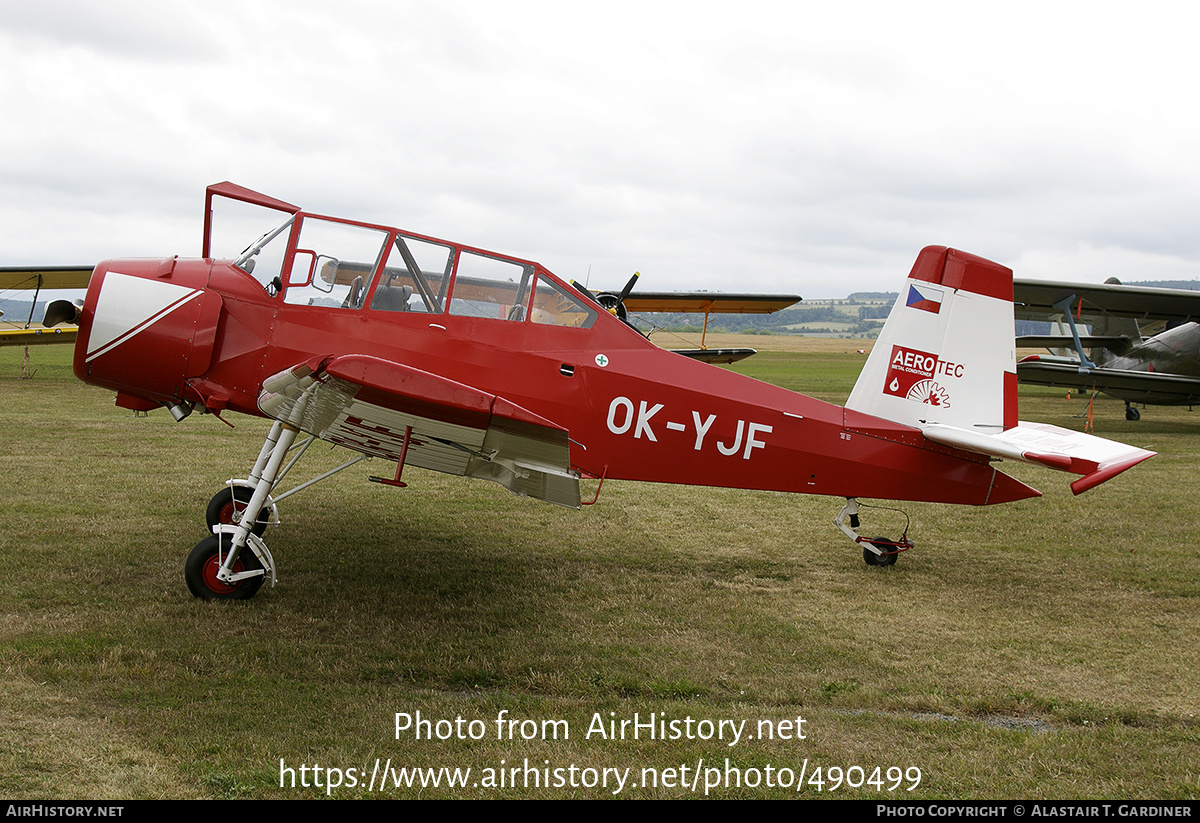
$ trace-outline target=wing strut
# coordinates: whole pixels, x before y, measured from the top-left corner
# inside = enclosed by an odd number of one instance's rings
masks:
[[[1070,305],[1076,296],[1072,294],[1053,304],[1053,308],[1058,309],[1063,312],[1069,325],[1076,351],[1080,358],[1080,372],[1085,373],[1096,366],[1087,356],[1084,352],[1075,321],[1075,316]]]
[[[390,480],[376,476],[368,476],[370,481],[390,486],[402,488],[407,487],[407,483],[401,481],[401,475],[405,464],[409,446],[411,441],[412,426],[410,425],[405,428],[403,440],[397,463],[396,471],[394,479]]]

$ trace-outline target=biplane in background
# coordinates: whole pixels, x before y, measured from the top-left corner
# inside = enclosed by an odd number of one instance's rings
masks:
[[[721,292],[663,292],[628,294],[639,275],[635,273],[624,291],[619,292],[601,292],[593,296],[599,303],[626,321],[628,312],[665,313],[695,313],[704,315],[699,349],[673,349],[676,353],[709,363],[733,363],[758,353],[753,348],[731,348],[709,349],[705,342],[711,314],[769,314],[785,309],[802,300],[801,296],[794,294],[737,294]],[[0,290],[33,290],[32,306],[42,291],[86,289],[93,269],[89,267],[61,266],[35,269],[0,267]],[[47,315],[45,327],[31,327],[32,318],[27,319],[23,327],[0,328],[0,346],[11,346],[74,343],[77,331],[76,326],[57,327],[75,317],[76,311],[67,309],[60,300],[56,312]],[[573,282],[576,287],[586,291],[586,287]]]
[[[368,456],[396,463],[394,473],[372,480],[399,488],[407,465],[493,481],[518,494],[577,509],[581,479],[619,479],[829,495],[845,499],[834,522],[874,566],[891,565],[911,541],[858,536],[858,497],[984,505],[1037,497],[1039,492],[993,467],[992,457],[1022,460],[1082,475],[1070,485],[1077,494],[1152,456],[1151,452],[1072,431],[1018,421],[1010,269],[942,246],[923,249],[844,409],[656,347],[617,316],[629,289],[610,307],[532,262],[384,226],[318,215],[228,182],[207,189],[202,257],[107,261],[95,266],[78,322],[73,368],[78,378],[116,391],[116,405],[141,412],[165,406],[178,421],[197,410],[219,416],[235,412],[270,418],[273,423],[248,477],[229,481],[206,507],[209,536],[197,543],[184,564],[191,592],[202,598],[248,598],[278,575],[262,534],[283,499],[311,482],[279,494],[277,483],[312,438],[327,440],[359,454],[340,469]],[[230,259],[211,255],[214,198],[276,212],[272,227]],[[47,311],[75,313],[70,303]]]
[[[732,364],[755,354],[757,350],[750,348],[731,348],[709,349],[705,342],[711,314],[768,314],[788,308],[801,300],[799,295],[736,294],[720,292],[640,292],[632,295],[632,290],[639,276],[636,272],[621,291],[602,292],[594,296],[598,303],[623,321],[629,322],[629,313],[695,313],[704,315],[700,349],[672,349],[676,353],[708,363]],[[572,280],[572,285],[586,292],[586,288]]]
[[[0,268],[0,292],[11,290],[31,290],[34,294],[31,306],[36,304],[38,295],[45,290],[86,289],[92,272],[92,267],[70,266],[52,266],[36,268]],[[74,343],[77,331],[76,327],[58,328],[31,327],[32,321],[31,317],[24,322],[10,327],[0,327],[0,346],[21,346],[62,343]],[[68,318],[56,318],[51,314],[50,321],[62,322]]]
[[[1070,388],[1085,392],[1101,392],[1125,401],[1127,419],[1137,421],[1141,414],[1133,403],[1152,405],[1192,405],[1200,400],[1200,292],[1194,291],[1121,285],[1115,277],[1101,284],[1014,280],[1015,311],[1017,318],[1054,321],[1058,331],[1055,335],[1025,335],[1016,340],[1019,347],[1051,349],[1054,355],[1030,355],[1016,364],[1020,382]],[[1090,323],[1091,334],[1080,334],[1079,323]]]

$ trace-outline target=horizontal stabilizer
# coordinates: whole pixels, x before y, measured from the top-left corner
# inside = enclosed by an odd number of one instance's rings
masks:
[[[1022,422],[1015,427],[992,435],[939,424],[921,426],[922,433],[929,439],[942,444],[985,455],[1032,463],[1084,476],[1070,485],[1074,493],[1078,494],[1153,456],[1153,452],[1086,434],[1046,424]]]

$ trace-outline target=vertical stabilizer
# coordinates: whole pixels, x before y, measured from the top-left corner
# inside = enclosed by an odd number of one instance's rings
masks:
[[[945,247],[929,246],[921,251],[846,405],[850,409],[919,428],[931,423],[953,426],[984,434],[995,434],[1017,425],[1017,389],[1011,269],[976,256]]]

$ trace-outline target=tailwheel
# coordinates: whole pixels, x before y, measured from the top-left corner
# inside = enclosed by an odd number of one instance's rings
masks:
[[[266,579],[263,574],[241,580],[231,584],[218,579],[217,574],[229,551],[230,539],[225,535],[225,548],[221,543],[222,535],[214,535],[201,540],[190,553],[185,563],[185,577],[188,588],[196,598],[214,600],[243,600],[253,597]],[[247,571],[260,570],[264,568],[247,546],[239,554],[233,565],[232,571],[236,574]]]
[[[880,550],[884,554],[877,554],[869,548],[863,548],[863,559],[868,565],[880,567],[892,566],[896,563],[901,547],[896,542],[884,537],[877,537],[866,542]]]
[[[209,530],[218,525],[236,525],[240,523],[242,513],[253,496],[254,488],[250,486],[232,485],[220,490],[211,498],[206,510],[206,522]],[[273,506],[264,506],[259,515],[251,531],[255,535],[260,537],[265,533]]]
[[[1133,406],[1127,403],[1125,409],[1125,416],[1126,420],[1135,422],[1140,420],[1140,411]]]
[[[908,517],[902,510],[881,506],[874,506],[870,508],[887,509],[899,512],[905,516],[904,531],[898,539],[894,540],[884,537],[867,538],[859,536],[856,530],[860,524],[859,513],[860,505],[856,498],[847,498],[846,504],[839,512],[833,524],[856,544],[863,546],[862,555],[866,564],[877,567],[888,567],[896,564],[899,553],[913,548],[914,544],[908,537]]]

